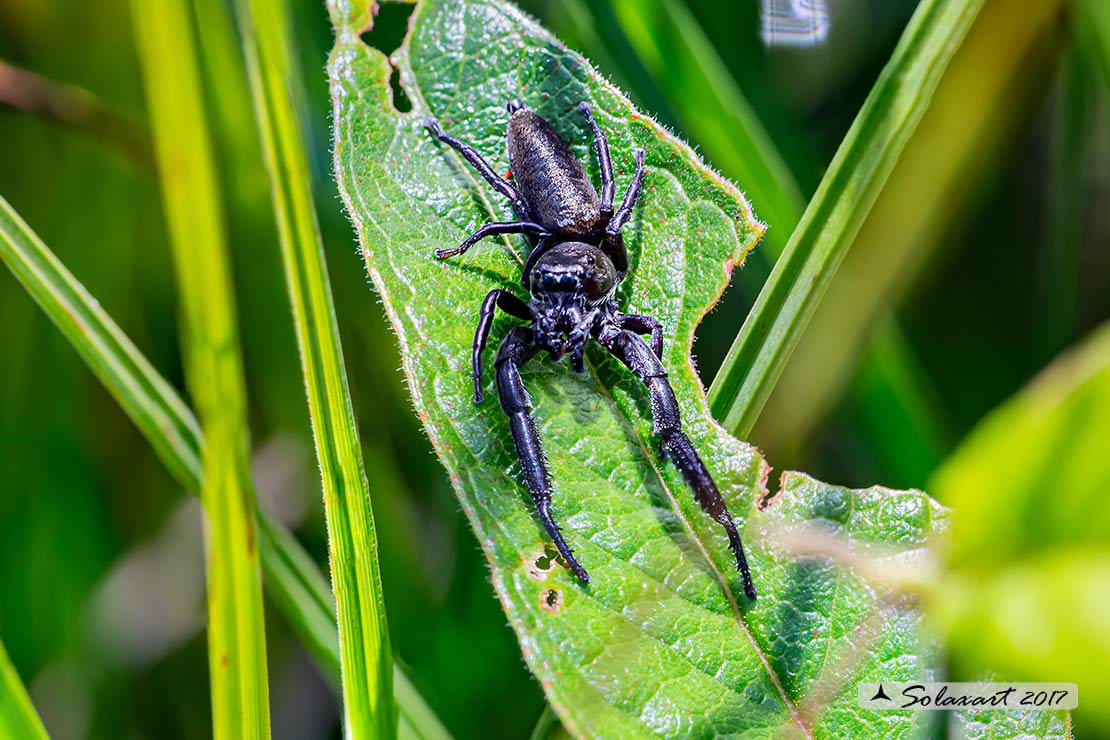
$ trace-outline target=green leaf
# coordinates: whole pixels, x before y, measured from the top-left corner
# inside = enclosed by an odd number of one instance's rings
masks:
[[[1110,325],[1105,325],[1080,346],[1059,358],[1027,388],[985,417],[933,478],[930,485],[940,499],[960,513],[954,522],[952,559],[955,566],[985,574],[1031,553],[1080,544],[1098,545],[1110,542],[1110,457],[1105,452],[1110,433]]]
[[[0,740],[48,740],[48,735],[1,641],[0,644]]]
[[[710,403],[716,418],[732,431],[743,436],[749,432],[808,323],[907,142],[928,107],[940,78],[982,5],[984,0],[924,0],[917,8],[898,45],[860,111],[756,301],[710,389]]]
[[[218,739],[271,737],[265,632],[255,495],[250,474],[245,381],[239,349],[237,320],[219,187],[208,134],[191,17],[183,0],[152,3],[136,0],[132,4],[133,15],[182,308],[183,349],[186,360],[186,377],[206,441],[200,453],[203,475],[200,497],[207,515],[206,540],[209,668],[214,736]]]
[[[967,710],[952,713],[949,736],[956,740],[1022,740],[1026,738],[1040,738],[1044,740],[1072,740],[1072,718],[1068,712],[1052,711],[987,710],[979,711]]]
[[[1078,682],[1086,697],[1077,710],[1078,722],[1095,721],[1104,735],[1110,731],[1110,679],[1103,667],[1110,662],[1110,508],[1110,459],[1106,454],[1106,440],[1110,438],[1110,325],[1106,325],[1043,372],[1031,385],[986,417],[932,480],[932,489],[954,509],[950,574],[941,583],[929,607],[949,636],[955,666],[967,677],[991,670],[1007,680]]]
[[[337,177],[374,283],[398,337],[412,398],[492,566],[493,582],[529,664],[565,726],[578,736],[690,735],[911,737],[917,729],[913,715],[859,711],[849,685],[868,676],[923,677],[933,661],[913,604],[868,583],[824,554],[798,556],[786,542],[833,541],[862,563],[881,557],[914,557],[938,532],[945,513],[922,493],[834,488],[792,473],[766,510],[760,509],[768,467],[756,450],[726,434],[711,418],[689,354],[695,328],[762,231],[741,194],[596,74],[590,65],[509,5],[494,0],[442,1],[417,5],[407,42],[394,56],[413,111],[401,115],[391,106],[390,61],[358,38],[371,21],[364,3],[331,3],[337,41],[329,66],[335,112]],[[447,263],[433,259],[434,248],[457,244],[482,222],[509,216],[509,205],[495,198],[454,153],[436,144],[420,123],[430,113],[452,134],[472,142],[505,173],[505,101],[520,95],[563,134],[597,179],[586,130],[574,108],[587,99],[610,138],[618,181],[627,184],[636,145],[648,150],[644,197],[626,234],[634,266],[618,297],[623,310],[651,312],[666,325],[666,363],[690,434],[743,527],[761,597],[747,604],[722,530],[700,510],[675,467],[657,458],[647,395],[631,376],[595,346],[588,353],[589,372],[579,376],[547,360],[534,360],[523,369],[555,483],[554,513],[594,581],[586,588],[556,564],[518,476],[508,425],[492,393],[480,407],[471,401],[469,355],[478,308],[488,289],[518,286],[523,242],[491,242]],[[495,343],[512,322],[501,316],[494,324]]]
[[[313,202],[305,139],[296,110],[303,86],[294,68],[294,55],[284,3],[271,0],[242,0],[238,3],[251,88],[269,174],[285,269],[323,487],[333,585],[337,604],[342,670],[344,724],[346,737],[390,739],[398,733],[392,686],[392,657],[378,562],[378,550],[369,490],[352,406],[322,244]]]

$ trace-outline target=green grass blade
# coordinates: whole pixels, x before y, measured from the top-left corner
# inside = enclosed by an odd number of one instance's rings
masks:
[[[891,58],[868,97],[745,322],[708,394],[714,416],[741,437],[749,432],[792,351],[911,134],[930,103],[932,95],[944,71],[982,5],[983,0],[927,0],[919,6]]]
[[[949,447],[952,434],[936,409],[943,408],[943,401],[903,334],[893,324],[893,318],[887,315],[876,329],[864,354],[851,389],[851,395],[859,425],[865,432],[875,456],[896,479],[900,485],[910,484],[922,487]],[[775,417],[767,412],[761,419],[769,420]]]
[[[544,708],[530,735],[528,740],[569,740],[573,736],[562,723],[549,703]]]
[[[421,696],[406,674],[394,663],[393,680],[393,689],[399,710],[399,737],[403,740],[450,740],[451,736],[436,716],[426,704]]]
[[[1084,247],[1085,217],[1088,206],[1086,191],[1094,140],[1093,133],[1097,110],[1098,73],[1082,46],[1074,41],[1064,55],[1060,70],[1060,88],[1055,106],[1051,146],[1049,226],[1045,233],[1046,255],[1039,271],[1036,300],[1038,321],[1036,328],[1040,348],[1047,357],[1063,348],[1075,333],[1080,311],[1079,289]]]
[[[855,410],[867,415],[861,392],[865,384],[874,393],[873,408],[887,409],[900,396],[909,402],[895,417],[913,408],[930,413],[918,421],[916,433],[894,442],[889,429],[868,425],[868,447],[893,453],[883,461],[888,481],[903,486],[921,486],[954,441],[943,402],[912,402],[912,397],[937,400],[921,372],[915,388],[889,384],[908,374],[899,370],[918,364],[908,343],[895,354],[890,351],[905,342],[892,334],[888,310],[944,250],[1014,145],[1032,111],[1037,109],[1051,80],[1064,38],[1058,31],[1065,2],[1053,0],[1032,3],[1019,14],[1007,0],[986,1],[948,67],[925,113],[853,240],[851,249],[779,378],[752,434],[783,465],[794,459],[815,426],[829,412],[842,389],[854,376]],[[881,375],[871,364],[886,363]]]
[[[198,494],[203,476],[200,464],[201,432],[190,410],[96,301],[1,196],[0,201],[0,257],[62,332],[148,440],[176,480],[189,492]],[[325,672],[337,685],[341,676],[334,601],[331,590],[311,557],[282,525],[259,512],[260,550],[268,594]],[[393,677],[398,705],[404,724],[419,729],[418,737],[433,740],[450,737],[416,690],[402,690],[412,685],[395,664]]]
[[[209,659],[214,735],[217,739],[270,737],[270,725],[265,636],[255,499],[250,473],[245,389],[238,344],[238,331],[218,183],[207,130],[191,20],[183,2],[132,2],[136,37],[145,84],[182,307],[186,376],[206,440],[200,456],[204,475],[200,496],[207,514],[208,616]]]
[[[45,740],[49,737],[18,675],[7,654],[2,642],[0,642],[0,740]]]
[[[197,491],[201,477],[199,427],[186,406],[99,305],[0,195],[0,257],[21,284],[66,337],[151,443],[159,457],[178,481],[190,490]]]
[[[300,94],[301,84],[294,70],[288,20],[281,0],[239,0],[238,5],[251,88],[270,179],[313,430],[323,483],[333,585],[337,601],[346,733],[350,738],[390,738],[396,734],[388,628],[377,556],[378,550],[370,497],[349,391],[321,238],[310,188],[311,178],[294,97]]]

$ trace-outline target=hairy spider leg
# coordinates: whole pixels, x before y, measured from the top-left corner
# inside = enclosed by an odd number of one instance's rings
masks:
[[[541,225],[526,221],[515,221],[513,222],[494,222],[485,224],[465,240],[459,246],[448,249],[438,249],[434,252],[437,258],[443,259],[462,254],[479,241],[488,236],[519,233],[543,237],[549,234]]]
[[[665,370],[658,358],[640,337],[628,330],[612,332],[599,332],[598,340],[612,354],[632,371],[646,386],[650,394],[655,431],[660,436],[663,449],[673,461],[693,490],[697,501],[705,512],[725,528],[742,580],[745,593],[751,600],[757,597],[743,546],[731,515],[716,484],[682,428],[679,407]]]
[[[598,159],[602,183],[600,211],[603,220],[607,225],[612,222],[615,185],[608,139],[592,115],[592,108],[588,102],[582,102],[578,107],[579,112],[583,115],[592,132],[595,153]],[[626,249],[618,228],[610,234],[608,230],[601,246],[613,262],[619,276],[622,280],[628,269],[628,258]]]
[[[613,202],[615,194],[615,186],[611,158],[607,136],[601,129],[592,115],[592,108],[588,102],[581,102],[577,110],[582,114],[593,134],[593,145],[598,161],[602,184],[600,203],[600,211],[603,218],[611,217],[613,210]]]
[[[486,346],[497,306],[514,317],[530,321],[532,317],[527,304],[505,289],[493,289],[486,296],[480,309],[478,322],[472,346],[472,371],[474,387],[474,404],[480,404],[484,397],[482,377],[482,355]]]
[[[663,343],[663,325],[656,318],[646,315],[632,315],[622,314],[617,317],[619,328],[629,330],[639,335],[651,335],[651,348],[657,358],[662,359]]]
[[[585,569],[577,562],[550,513],[551,496],[550,477],[538,432],[529,411],[530,401],[519,371],[520,366],[537,352],[533,332],[530,328],[517,326],[511,328],[499,349],[495,364],[498,393],[503,410],[509,418],[515,448],[523,476],[537,510],[539,518],[558,551],[575,575],[585,584],[591,580]]]
[[[640,195],[645,161],[645,150],[641,148],[635,151],[635,170],[632,181],[626,191],[620,206],[613,216],[606,228],[606,236],[612,236],[618,234],[631,216],[633,208]]]
[[[503,195],[511,200],[518,217],[522,219],[530,220],[534,218],[523,197],[513,184],[498,175],[480,153],[470,145],[445,133],[441,126],[434,118],[429,117],[424,119],[423,123],[426,128],[441,141],[454,149],[495,189]]]

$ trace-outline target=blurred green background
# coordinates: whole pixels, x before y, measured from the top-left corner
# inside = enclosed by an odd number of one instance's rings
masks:
[[[1098,3],[988,1],[751,436],[777,469],[798,468],[836,484],[923,487],[982,418],[1110,316],[1110,122],[1110,53]],[[210,734],[199,505],[176,485],[127,418],[7,271],[0,277],[0,635],[54,738],[195,738]],[[490,587],[483,558],[406,397],[397,349],[366,276],[330,174],[329,103],[323,66],[332,40],[322,1],[292,0],[299,59],[309,91],[314,183],[382,547],[381,566],[395,652],[444,723],[458,737],[527,737],[544,704]],[[120,0],[4,0],[0,5],[0,191],[173,384],[183,387],[174,286],[127,2]],[[522,7],[593,61],[639,104],[696,144],[708,160],[731,176],[728,128],[696,86],[675,84],[679,65],[697,64],[715,86],[746,98],[795,181],[798,207],[809,198],[915,8],[913,0],[842,0],[831,4],[830,37],[817,47],[768,48],[760,42],[758,2],[529,0]],[[251,407],[254,472],[260,498],[326,564],[326,542],[318,479],[268,191],[233,15],[222,0],[196,0],[209,112],[224,177]],[[273,727],[276,738],[340,737],[336,697],[279,617],[267,612]],[[699,333],[696,359],[708,386],[789,231],[771,232]],[[401,42],[409,7],[386,4],[366,40],[388,52]],[[1103,425],[1066,427],[1060,449],[1086,442],[1066,436],[1101,433]],[[1105,546],[1105,530],[1088,538]]]

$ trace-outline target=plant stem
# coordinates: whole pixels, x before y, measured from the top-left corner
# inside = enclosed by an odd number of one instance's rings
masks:
[[[208,136],[191,19],[184,1],[132,2],[135,25],[182,307],[186,377],[207,443],[200,450],[204,478],[200,495],[210,524],[206,531],[208,571],[209,657],[214,735],[218,739],[270,737],[270,726],[266,649],[255,497],[249,469],[249,444],[246,420],[246,396],[220,192]]]
[[[392,738],[397,730],[391,681],[392,657],[378,562],[378,550],[369,490],[352,407],[324,254],[310,187],[311,179],[304,140],[296,110],[302,84],[291,63],[294,58],[284,6],[280,0],[241,0],[237,3],[243,34],[247,66],[271,187],[317,453],[323,485],[333,587],[337,600],[346,736],[353,738]]]

